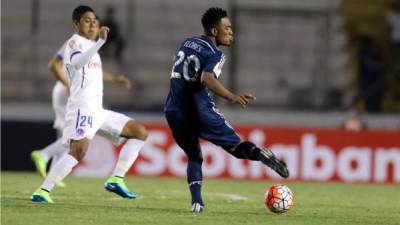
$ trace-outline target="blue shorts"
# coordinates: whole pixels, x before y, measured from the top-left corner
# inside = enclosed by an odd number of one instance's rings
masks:
[[[228,151],[233,147],[240,143],[240,138],[222,115],[211,109],[203,109],[202,111],[191,114],[185,114],[180,111],[169,111],[165,112],[166,118],[170,128],[171,128],[173,136],[179,146],[183,149],[190,159],[198,158],[202,158],[199,142],[199,137],[211,142],[223,148]]]

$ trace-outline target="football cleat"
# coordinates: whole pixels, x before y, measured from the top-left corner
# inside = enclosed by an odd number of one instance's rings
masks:
[[[43,160],[39,153],[39,151],[35,150],[31,152],[31,158],[35,165],[35,166],[41,177],[45,178],[47,175],[46,171],[47,161]]]
[[[50,193],[40,188],[39,188],[31,195],[31,199],[33,202],[46,203],[54,203],[50,196]]]
[[[203,205],[199,203],[193,203],[191,207],[191,210],[190,211],[194,213],[199,213],[203,212],[204,208],[204,205]]]
[[[106,190],[117,194],[124,198],[133,199],[137,198],[138,197],[136,193],[130,192],[125,183],[123,179],[119,177],[113,176],[111,176],[106,182],[104,185],[104,186]]]
[[[259,156],[260,161],[264,164],[266,165],[276,172],[282,177],[285,178],[289,177],[289,171],[287,167],[285,162],[277,158],[271,150],[267,148],[262,148],[264,149],[261,149]]]

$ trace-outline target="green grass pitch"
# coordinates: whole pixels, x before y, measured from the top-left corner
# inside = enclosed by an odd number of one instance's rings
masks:
[[[220,225],[249,224],[294,225],[299,224],[310,225],[333,224],[344,225],[350,224],[369,225],[391,225],[400,225],[400,185],[390,185],[286,182],[282,182],[294,191],[295,203],[291,211],[284,214],[274,214],[266,210],[263,204],[263,197],[266,190],[270,185],[280,182],[262,181],[222,180],[206,179],[203,184],[203,195],[206,205],[205,213],[197,214],[189,213],[189,194],[185,179],[129,177],[126,181],[128,186],[143,197],[133,200],[123,199],[103,189],[103,183],[106,179],[69,177],[64,181],[68,184],[66,188],[55,188],[51,195],[56,204],[42,204],[34,203],[29,200],[30,195],[41,183],[40,177],[34,173],[1,172],[1,225],[75,225],[79,224],[92,225],[135,225],[155,224],[165,225],[206,224]]]

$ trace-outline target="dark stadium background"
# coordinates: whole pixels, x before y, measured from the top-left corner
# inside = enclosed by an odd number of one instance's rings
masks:
[[[54,117],[51,106],[51,93],[55,80],[47,67],[47,62],[68,37],[73,33],[70,18],[71,11],[78,4],[90,4],[104,19],[106,7],[113,7],[124,45],[119,58],[111,52],[104,52],[103,62],[106,69],[127,75],[133,82],[133,88],[129,91],[107,84],[104,93],[106,107],[122,112],[149,124],[165,125],[162,109],[168,88],[173,55],[176,47],[186,36],[202,34],[200,18],[205,9],[214,5],[227,9],[233,23],[235,42],[231,48],[222,48],[228,57],[221,79],[226,86],[237,93],[252,92],[258,99],[243,110],[218,98],[218,105],[232,124],[259,127],[282,127],[286,129],[327,129],[346,132],[348,122],[355,114],[357,120],[365,125],[363,130],[354,132],[391,132],[400,136],[400,110],[399,41],[395,35],[399,28],[399,2],[392,0],[373,1],[339,0],[278,1],[266,0],[175,1],[108,0],[86,1],[15,0],[2,2],[1,39],[1,131],[2,170],[34,170],[29,158],[30,151],[44,146],[54,140],[56,134],[51,125]],[[385,146],[385,140],[377,140],[376,145],[394,149],[397,157],[400,153],[400,140],[392,145]],[[390,162],[391,173],[400,173],[400,165]],[[284,137],[280,142],[289,143]]]

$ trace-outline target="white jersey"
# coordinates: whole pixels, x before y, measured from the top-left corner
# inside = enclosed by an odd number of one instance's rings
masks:
[[[103,80],[102,63],[99,55],[96,51],[85,64],[80,69],[72,65],[71,60],[79,54],[81,54],[94,46],[96,42],[85,38],[75,33],[67,42],[65,46],[64,57],[63,61],[65,73],[68,77],[70,85],[70,95],[68,99],[67,108],[81,108],[93,110],[102,110],[103,85]]]
[[[63,132],[63,143],[67,145],[73,140],[79,140],[83,138],[92,139],[95,134],[99,131],[99,135],[106,137],[116,143],[121,143],[122,138],[120,136],[123,128],[130,118],[122,114],[103,109],[102,105],[103,89],[103,76],[101,59],[97,51],[106,41],[99,39],[96,43],[76,34],[74,34],[67,42],[65,46],[64,57],[63,61],[65,72],[68,76],[70,85],[70,94],[66,108],[65,125]]]

